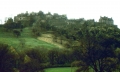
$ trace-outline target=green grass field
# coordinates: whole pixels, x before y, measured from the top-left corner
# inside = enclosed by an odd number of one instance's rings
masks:
[[[45,72],[75,72],[76,68],[72,68],[71,70],[71,67],[59,67],[57,68],[49,68],[45,69]]]
[[[75,67],[71,67],[73,68],[69,67],[59,67],[55,68],[49,68],[45,69],[45,72],[74,72],[79,68]],[[92,68],[90,68],[89,72],[94,72]],[[82,72],[83,72],[83,71],[82,70]]]
[[[58,47],[56,46],[51,44],[43,41],[41,41],[35,38],[31,37],[30,30],[29,28],[27,28],[23,29],[23,32],[21,34],[21,36],[17,38],[16,37],[15,38],[13,34],[8,32],[4,32],[0,31],[0,42],[7,44],[10,46],[12,46],[19,50],[20,49],[21,50],[20,44],[20,40],[23,39],[25,43],[25,47],[28,48],[33,48],[37,46],[38,47],[39,46],[40,47],[49,48],[47,49]]]

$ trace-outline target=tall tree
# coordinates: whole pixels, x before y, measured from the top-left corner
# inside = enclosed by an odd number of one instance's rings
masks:
[[[106,25],[104,26],[105,25],[101,26],[96,24],[90,26],[89,23],[90,22],[85,22],[85,23],[81,29],[78,33],[78,34],[80,38],[81,48],[80,47],[81,51],[80,49],[81,53],[80,56],[82,61],[87,65],[94,69],[95,72],[102,72],[106,71],[108,72],[109,69],[109,72],[115,69],[116,68],[114,68],[116,64],[115,60],[117,59],[114,58],[115,56],[114,52],[117,47],[120,47],[119,42],[120,44],[120,41],[118,37],[119,35],[120,37],[119,31],[120,33],[120,30],[117,28],[113,26]],[[113,64],[111,63],[114,63],[114,67],[110,66]],[[107,64],[107,62],[108,60],[110,64]],[[117,35],[117,39],[116,37]]]
[[[5,27],[7,31],[13,29],[14,27],[14,23],[12,18],[10,18],[5,22],[4,27]]]

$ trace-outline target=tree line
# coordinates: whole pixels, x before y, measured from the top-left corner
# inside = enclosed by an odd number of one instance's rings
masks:
[[[61,49],[55,48],[50,50],[44,49],[46,48],[37,47],[29,49],[27,49],[23,51],[18,51],[14,48],[7,45],[8,44],[0,43],[0,72],[17,72],[15,71],[24,72],[44,72],[45,67],[46,68],[55,67],[70,67],[72,61],[73,62],[75,59],[73,53],[73,51],[71,50]]]

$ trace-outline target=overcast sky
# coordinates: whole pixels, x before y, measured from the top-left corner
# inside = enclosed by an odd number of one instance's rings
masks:
[[[50,12],[53,14],[54,13],[62,14],[66,14],[68,18],[80,18],[91,19],[95,19],[95,21],[99,21],[97,20],[101,17],[99,16],[106,16],[111,18],[112,17],[114,21],[114,24],[119,25],[119,29],[120,27],[120,0],[0,0],[0,21],[1,19],[3,24],[4,21],[6,16],[7,17],[12,17],[18,14],[23,12],[24,14],[26,11],[31,12],[37,12],[41,10],[42,11],[45,13]]]

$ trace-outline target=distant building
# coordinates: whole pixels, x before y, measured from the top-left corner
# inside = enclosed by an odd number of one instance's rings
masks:
[[[114,22],[112,18],[110,18],[103,16],[105,17],[100,17],[99,22],[101,23],[110,24],[114,24]]]
[[[25,17],[21,16],[15,16],[14,18],[14,22],[16,22],[21,21],[25,19]]]
[[[18,14],[18,15],[14,17],[14,21],[16,22],[21,21],[26,21],[30,20],[30,16],[32,16],[36,19],[39,18],[38,13],[33,12],[29,13],[28,12],[27,10],[26,13],[24,13]]]
[[[31,18],[28,16],[18,15],[14,17],[14,22],[23,21],[27,21]]]
[[[80,18],[78,19],[71,19],[67,20],[67,23],[68,25],[73,24],[77,24],[75,23],[80,24],[84,24],[85,23],[85,19],[84,18]]]

